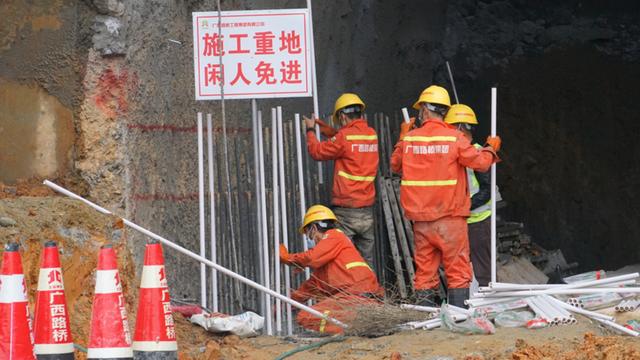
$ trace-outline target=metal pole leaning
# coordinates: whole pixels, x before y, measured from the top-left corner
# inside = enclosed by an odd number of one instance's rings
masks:
[[[282,107],[278,105],[277,110],[278,140],[278,165],[279,175],[281,210],[282,238],[282,242],[287,248],[289,247],[288,238],[287,213],[287,195],[285,173],[284,148],[283,126],[282,111]],[[292,315],[292,311],[291,307],[288,303],[286,306],[287,322],[287,334],[291,336],[293,332]],[[285,277],[285,295],[289,298],[291,285],[290,280],[290,268],[286,265],[284,269]]]
[[[280,232],[279,188],[278,177],[278,138],[277,131],[278,127],[277,122],[277,108],[271,108],[272,126],[272,134],[271,138],[272,152],[272,173],[273,203],[273,232],[274,236],[273,240],[274,272],[274,287],[278,293],[281,289],[280,267],[279,254]],[[276,307],[275,311],[276,315],[276,333],[280,336],[282,329],[282,316],[281,301],[276,298]]]
[[[259,163],[260,185],[260,213],[262,230],[262,254],[263,258],[262,263],[264,275],[264,285],[267,289],[271,287],[270,278],[269,255],[269,242],[267,218],[266,195],[266,183],[265,176],[264,153],[263,131],[262,120],[262,112],[258,111],[257,117],[258,127],[258,141]],[[266,320],[266,326],[268,335],[273,335],[271,301],[271,297],[265,292],[265,309],[264,316]]]
[[[312,117],[315,119],[315,117],[320,117],[317,87],[316,64],[315,57],[314,34],[313,27],[312,4],[311,0],[307,0],[307,7],[309,15],[309,25],[310,41],[311,55],[312,81],[314,113]],[[318,180],[320,184],[323,184],[323,179],[322,162],[317,162],[318,170]],[[315,130],[317,138],[320,139],[320,130],[318,125],[316,125]]]
[[[211,114],[207,114],[208,166],[210,202],[210,236],[211,260],[217,264],[217,243],[216,232],[215,209],[215,194],[214,181],[213,140],[213,127],[212,116]],[[211,273],[212,299],[212,309],[215,313],[219,311],[218,304],[218,294],[217,271],[212,268]]]
[[[491,165],[491,283],[497,283],[497,256],[496,221],[496,164]],[[497,120],[497,88],[491,88],[491,136],[496,136]]]
[[[302,155],[303,157],[301,142],[300,115],[296,113],[294,123],[296,146],[297,159],[298,177],[299,185],[300,207],[301,215],[304,216],[306,209],[306,204],[304,178],[303,166]],[[303,234],[303,250],[307,252],[308,248],[306,235]],[[305,278],[309,280],[310,274],[310,269],[307,267],[305,267]]]
[[[448,61],[446,61],[446,65],[450,79],[451,83],[453,89],[456,102],[456,104],[459,104],[459,100],[455,84],[452,72]]]
[[[163,244],[173,249],[206,265],[214,268],[220,272],[256,289],[309,313],[319,318],[324,319],[346,329],[348,325],[334,318],[325,315],[316,310],[289,298],[277,292],[263,286],[255,282],[192,252],[178,245],[173,242],[150,231],[126,219],[122,218],[124,224],[143,234],[159,241]],[[101,213],[107,215],[114,215],[113,213],[86,199],[52,182],[45,180],[43,184],[60,193],[69,197],[80,201],[91,207]]]
[[[199,234],[200,256],[205,257],[206,251],[205,246],[205,204],[204,200],[205,196],[204,191],[204,160],[203,137],[203,123],[202,112],[197,112],[197,127],[198,163],[198,187],[199,191],[198,195],[199,201]],[[203,307],[207,307],[206,296],[206,268],[204,264],[201,264],[200,269],[200,282],[201,304]]]

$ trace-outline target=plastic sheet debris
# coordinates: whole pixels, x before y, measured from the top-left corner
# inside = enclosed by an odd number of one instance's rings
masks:
[[[527,325],[534,317],[532,313],[528,311],[505,311],[500,313],[495,317],[494,321],[496,326],[513,328],[516,327],[523,327]]]
[[[457,324],[454,319],[454,313],[450,310],[446,304],[443,304],[440,314],[440,318],[443,326],[449,330],[454,332],[472,335],[481,334],[495,334],[495,327],[491,321],[486,316],[479,312],[475,312],[465,320]]]
[[[201,326],[208,331],[217,333],[222,332],[228,332],[242,337],[257,336],[264,325],[264,318],[253,312],[247,312],[233,316],[217,313],[208,314],[208,313],[195,314],[191,316],[190,321]]]
[[[547,320],[542,318],[535,318],[530,320],[529,320],[526,325],[527,330],[528,329],[537,329],[546,328],[549,324]]]

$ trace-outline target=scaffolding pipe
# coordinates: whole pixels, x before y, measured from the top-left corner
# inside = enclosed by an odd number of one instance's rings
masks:
[[[307,312],[317,317],[331,322],[345,329],[348,328],[348,325],[336,319],[323,314],[316,310],[303,304],[289,298],[277,292],[263,286],[247,278],[194,253],[180,246],[173,242],[150,231],[126,219],[122,218],[124,224],[141,233],[147,236],[157,240],[163,244],[181,253],[206,265],[214,268],[220,272],[237,280],[251,287],[268,294],[299,309]],[[45,180],[43,184],[54,190],[71,198],[78,200],[82,202],[103,214],[115,216],[113,213],[86,199],[52,182]]]
[[[215,213],[215,198],[214,177],[213,146],[213,128],[212,115],[207,113],[207,131],[208,163],[209,188],[210,202],[210,241],[211,261],[217,264],[217,245]],[[218,296],[217,269],[211,268],[212,303],[212,309],[215,313],[219,311]]]
[[[405,107],[401,109],[403,116],[404,121],[405,123],[409,123],[410,121],[410,119],[407,108]]]
[[[206,257],[205,232],[205,215],[204,172],[204,162],[203,139],[203,123],[202,112],[197,112],[197,135],[198,157],[198,189],[199,211],[199,251],[201,257]],[[206,284],[206,266],[202,263],[200,266],[200,288],[201,304],[203,307],[207,307]]]
[[[312,79],[313,103],[314,113],[312,116],[313,120],[320,117],[318,96],[317,85],[316,62],[315,56],[314,35],[313,23],[312,6],[312,0],[307,0],[307,9],[309,14],[309,18],[308,25],[309,23],[310,45],[311,54],[310,58]],[[322,162],[317,162],[318,170],[318,178],[319,184],[323,184],[323,179]],[[319,125],[315,125],[315,132],[318,139],[320,139],[320,130]]]
[[[264,288],[271,288],[270,276],[269,255],[269,241],[267,219],[266,194],[265,166],[264,161],[264,148],[262,118],[262,112],[258,111],[257,121],[258,123],[258,143],[259,163],[260,185],[260,213],[262,230],[262,263],[264,275]],[[271,298],[268,293],[265,292],[265,311],[264,313],[266,326],[268,335],[273,335],[272,315],[271,306]]]
[[[264,258],[262,254],[263,233],[261,223],[261,205],[260,176],[259,153],[259,137],[258,133],[260,129],[258,126],[258,113],[257,102],[256,98],[251,100],[252,118],[252,129],[254,156],[255,193],[256,207],[256,233],[258,242],[259,262],[258,270],[259,276],[258,280],[262,283],[264,283],[264,274],[262,262]],[[265,305],[264,298],[261,297],[260,305],[262,314],[266,313],[267,309]]]

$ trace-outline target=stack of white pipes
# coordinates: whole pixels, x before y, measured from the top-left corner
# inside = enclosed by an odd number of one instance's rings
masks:
[[[620,312],[624,312],[635,311],[640,305],[640,300],[636,299],[632,299],[628,300],[624,300],[620,302],[616,307],[615,305],[615,311]]]
[[[584,295],[594,299],[611,299],[620,294],[635,294],[640,293],[640,287],[630,287],[640,275],[635,273],[602,279],[582,281],[567,284],[530,284],[490,283],[488,287],[481,287],[466,303],[473,311],[484,309],[485,313],[504,311],[510,307],[518,306],[519,302],[523,300],[539,317],[544,319],[551,325],[574,324],[576,320],[573,314],[577,313],[588,317],[617,330],[633,336],[639,336],[639,333],[628,329],[615,323],[613,317],[584,309],[580,305],[577,295]],[[558,295],[574,295],[573,300],[566,303],[555,298]],[[640,301],[631,303],[636,308],[640,305]]]

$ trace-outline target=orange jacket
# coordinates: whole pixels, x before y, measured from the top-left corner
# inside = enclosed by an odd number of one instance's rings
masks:
[[[333,229],[326,232],[324,237],[314,248],[302,253],[290,254],[289,263],[304,267],[310,267],[313,271],[312,276],[301,285],[290,297],[296,301],[303,302],[310,298],[319,299],[337,294],[344,294],[357,295],[368,293],[383,295],[375,274],[367,264],[349,238],[339,230]]]
[[[481,171],[487,171],[491,164],[498,161],[498,157],[490,147],[477,149],[466,139],[462,133],[439,120],[430,119],[426,121],[423,126],[408,133],[403,140],[396,144],[391,161],[391,167],[394,172],[402,174],[401,189],[401,203],[408,219],[416,221],[432,221],[447,216],[470,216],[470,198],[467,183],[466,167]]]
[[[312,131],[307,132],[307,142],[308,150],[312,158],[317,161],[328,160],[335,160],[332,197],[332,205],[351,208],[359,208],[373,205],[375,198],[375,187],[374,183],[379,161],[377,136],[374,129],[368,126],[365,120],[359,119],[353,121],[341,128],[335,136],[328,140],[320,142]]]

